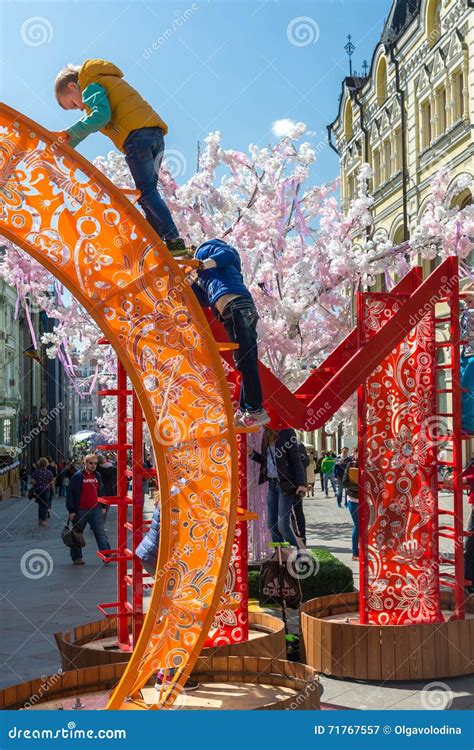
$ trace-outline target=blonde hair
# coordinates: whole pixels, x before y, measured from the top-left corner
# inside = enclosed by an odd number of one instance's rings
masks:
[[[37,467],[40,468],[46,468],[49,464],[48,459],[44,457],[42,457],[38,460],[37,465]]]
[[[68,64],[60,71],[55,80],[54,89],[55,97],[59,104],[61,104],[59,100],[60,95],[66,90],[70,82],[78,83],[79,72],[82,67],[72,64]]]
[[[93,459],[97,460],[97,455],[94,453],[88,453],[84,458],[84,463],[91,459]]]

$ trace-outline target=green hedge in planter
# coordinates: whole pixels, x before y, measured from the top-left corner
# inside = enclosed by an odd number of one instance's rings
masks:
[[[306,578],[302,576],[301,585],[304,601],[325,595],[342,593],[354,591],[352,570],[343,563],[325,548],[310,548],[309,551],[319,564],[319,569],[317,573]],[[249,582],[249,598],[259,599],[259,584],[260,570],[250,570],[248,578]]]

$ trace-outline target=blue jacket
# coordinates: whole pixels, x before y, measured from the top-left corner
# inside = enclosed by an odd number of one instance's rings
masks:
[[[202,260],[212,258],[218,265],[214,268],[198,272],[198,282],[192,286],[200,303],[203,307],[214,306],[218,299],[227,294],[234,294],[251,299],[252,297],[244,282],[241,270],[241,263],[239,254],[234,248],[223,241],[218,239],[212,239],[200,245],[195,254],[195,258]]]
[[[83,475],[84,469],[81,469],[74,473],[70,479],[67,492],[66,505],[67,510],[71,513],[76,513],[78,512],[83,482]],[[98,495],[100,498],[103,494],[103,483],[100,474],[96,470],[95,475],[98,481]]]
[[[160,535],[160,505],[158,504],[155,508],[149,530],[141,542],[137,547],[135,551],[136,555],[145,563],[152,564],[156,569],[156,565],[158,554],[158,550]]]

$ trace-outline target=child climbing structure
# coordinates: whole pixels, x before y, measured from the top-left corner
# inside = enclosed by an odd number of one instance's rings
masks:
[[[218,609],[229,564],[238,511],[238,456],[236,434],[248,429],[234,426],[232,402],[221,357],[231,350],[215,324],[209,325],[188,283],[186,264],[175,260],[128,197],[76,152],[56,141],[52,133],[0,103],[0,233],[38,260],[77,298],[101,328],[125,368],[140,403],[152,437],[161,497],[161,538],[156,579],[146,619],[122,679],[111,696],[108,708],[140,708],[139,690],[158,668],[177,670],[169,687],[162,689],[156,708],[170,708],[175,697],[174,683],[183,684],[192,670]],[[314,430],[324,424],[344,402],[374,372],[434,308],[433,294],[451,294],[450,276],[455,268],[455,259],[449,259],[450,267],[440,266],[424,284],[413,272],[392,293],[400,295],[371,336],[354,331],[294,395],[262,367],[265,400],[275,425]],[[435,544],[423,552],[429,568],[436,573],[437,549]],[[437,514],[435,486],[431,502],[424,511],[429,523]],[[372,572],[366,586],[374,590],[383,571]],[[431,398],[424,417],[436,416],[435,400]],[[439,585],[432,596],[439,596]]]

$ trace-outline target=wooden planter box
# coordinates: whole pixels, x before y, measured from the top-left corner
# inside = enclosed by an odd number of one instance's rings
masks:
[[[379,681],[436,679],[474,673],[474,596],[466,600],[466,620],[433,624],[394,626],[362,625],[324,619],[333,615],[344,613],[358,613],[359,607],[358,592],[323,597],[306,602],[300,607],[301,649],[301,659],[320,673],[340,677]],[[441,604],[444,611],[454,611],[454,595],[450,592],[441,592]]]
[[[57,632],[55,637],[61,656],[63,670],[79,669],[91,666],[118,663],[128,662],[132,652],[125,652],[114,649],[104,649],[101,645],[102,640],[105,644],[113,642],[117,632],[117,622],[115,618],[96,621],[75,627],[72,632]],[[257,630],[265,634],[260,637],[241,643],[207,649],[203,650],[203,656],[255,656],[282,659],[286,659],[286,648],[284,626],[282,619],[263,613],[249,612],[249,626],[251,630]]]
[[[306,665],[268,658],[243,656],[207,657],[203,656],[198,659],[192,676],[200,682],[215,683],[249,683],[256,686],[277,686],[291,689],[293,693],[283,699],[257,706],[256,710],[312,710],[319,709],[320,685],[315,671]],[[18,709],[38,707],[45,703],[84,696],[88,694],[111,690],[120,679],[126,667],[125,662],[86,668],[29,681],[0,690],[0,709]],[[234,705],[225,707],[239,709],[238,699]]]

